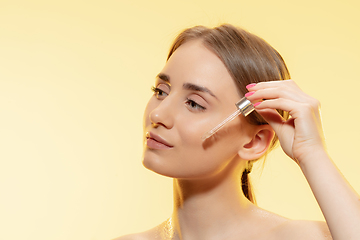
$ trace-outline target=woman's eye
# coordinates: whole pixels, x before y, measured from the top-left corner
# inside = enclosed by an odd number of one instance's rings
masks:
[[[157,87],[153,87],[155,86],[151,87],[152,91],[153,91],[155,96],[159,99],[161,99],[165,98],[168,94],[163,90]]]
[[[192,109],[199,111],[205,111],[206,109],[206,108],[202,106],[193,100],[189,99],[187,99],[186,102],[187,105]]]

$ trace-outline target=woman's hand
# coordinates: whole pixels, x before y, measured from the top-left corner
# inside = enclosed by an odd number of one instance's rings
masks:
[[[279,138],[282,147],[285,153],[297,162],[300,166],[324,215],[333,239],[343,240],[352,239],[360,239],[360,205],[359,196],[351,187],[343,177],[326,153],[319,109],[320,105],[318,101],[304,93],[292,80],[283,80],[285,81],[262,82],[255,85],[250,85],[246,87],[251,91],[245,95],[254,104],[256,109],[272,127]],[[289,112],[291,119],[285,120],[279,115],[275,109],[280,109]]]
[[[247,99],[254,103],[256,111],[271,125],[278,137],[281,145],[285,153],[299,164],[303,161],[310,159],[316,152],[325,151],[324,137],[321,123],[320,108],[320,102],[306,94],[291,80],[284,80],[282,81],[262,82],[255,85],[253,84],[246,86],[250,92],[246,94]],[[275,109],[279,109],[289,112],[290,117],[287,121],[281,117]]]

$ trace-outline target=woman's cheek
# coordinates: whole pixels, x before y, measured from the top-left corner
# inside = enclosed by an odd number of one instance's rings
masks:
[[[180,134],[183,142],[186,145],[196,146],[197,145],[201,146],[202,144],[202,138],[201,140],[202,135],[206,132],[205,128],[200,124],[199,125],[199,121],[184,121],[185,125],[182,129]]]

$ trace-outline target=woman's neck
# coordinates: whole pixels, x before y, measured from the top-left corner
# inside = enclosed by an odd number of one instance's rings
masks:
[[[241,188],[240,173],[242,169],[232,168],[231,170],[222,172],[206,179],[186,180],[174,179],[174,211],[171,220],[171,226],[166,227],[176,233],[174,239],[229,239],[233,229],[237,229],[237,231],[243,227],[245,228],[253,209],[256,208],[243,194]]]

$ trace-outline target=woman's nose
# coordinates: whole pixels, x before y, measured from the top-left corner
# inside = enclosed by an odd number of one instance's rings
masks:
[[[152,124],[157,127],[162,126],[168,129],[172,129],[174,122],[174,118],[173,113],[174,109],[171,104],[168,98],[165,98],[167,99],[162,100],[160,104],[155,108],[151,111],[149,117]]]

